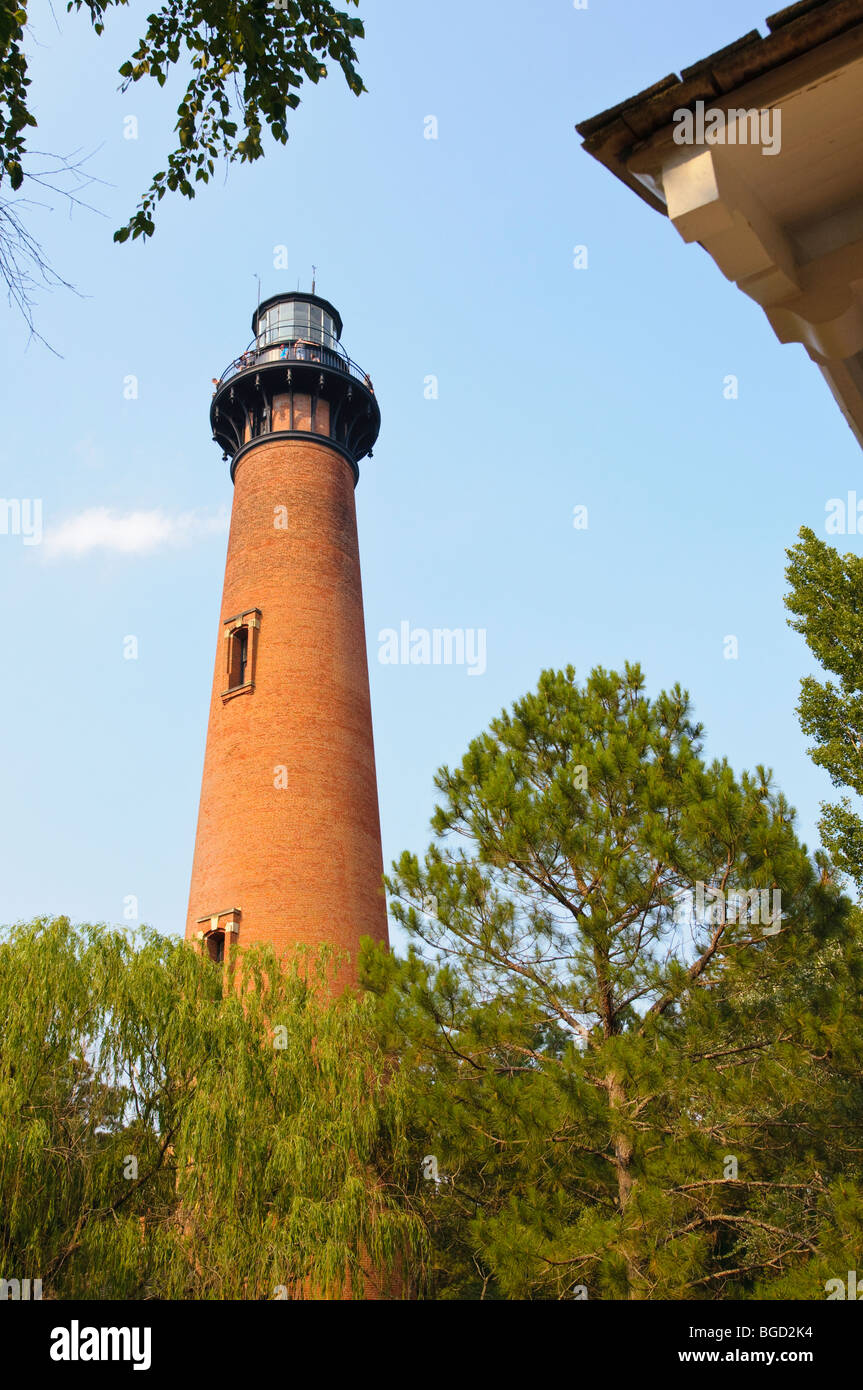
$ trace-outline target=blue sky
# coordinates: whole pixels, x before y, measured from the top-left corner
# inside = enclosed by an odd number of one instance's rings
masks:
[[[32,342],[13,311],[5,311],[0,496],[43,500],[45,543],[0,535],[0,577],[7,620],[0,712],[3,730],[2,921],[61,911],[78,920],[121,922],[131,895],[143,920],[166,932],[182,931],[189,883],[231,494],[230,475],[208,433],[210,382],[247,343],[260,273],[264,295],[308,285],[315,262],[319,288],[343,313],[347,349],[372,375],[384,415],[380,443],[362,469],[358,506],[385,859],[427,846],[435,768],[460,758],[469,740],[551,666],[642,663],[651,691],[679,681],[690,690],[712,755],[727,755],[738,770],[765,761],[796,807],[809,845],[829,780],[810,765],[794,713],[799,677],[812,667],[802,641],[785,626],[783,554],[804,522],[824,536],[825,502],[859,486],[859,451],[819,373],[800,347],[780,347],[760,310],[723,278],[712,262],[583,152],[573,125],[760,26],[765,16],[750,0],[729,0],[719,9],[667,1],[595,0],[578,12],[569,0],[440,0],[433,6],[364,0],[360,67],[370,93],[356,100],[335,73],[302,101],[288,146],[204,189],[195,202],[165,199],[152,242],[113,246],[111,237],[167,154],[179,85],[118,93],[116,74],[149,10],[134,0],[96,40],[83,17],[33,9],[32,73],[38,149],[90,153],[92,211],[34,208],[31,221],[57,271],[79,289],[42,296],[37,326],[62,357]],[[487,668],[381,665],[377,634],[406,620],[414,626],[486,630]],[[93,512],[106,512],[153,542],[144,551],[72,550],[70,535],[94,536]],[[726,375],[739,377],[739,400],[724,399]],[[588,269],[573,268],[574,246],[588,246]],[[726,636],[738,637],[739,659],[723,658]],[[577,505],[588,507],[588,530],[572,526]],[[423,138],[427,116],[438,118],[438,140]],[[124,139],[126,116],[137,117],[138,139]],[[123,659],[126,637],[137,638],[138,659]],[[428,376],[439,378],[439,399],[425,399]],[[287,246],[288,269],[274,269],[277,246]],[[138,379],[137,400],[123,396],[127,377]]]

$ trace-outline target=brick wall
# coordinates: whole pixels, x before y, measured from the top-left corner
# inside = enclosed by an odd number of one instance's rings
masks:
[[[321,441],[263,439],[237,465],[233,506],[186,935],[194,938],[200,918],[235,907],[241,910],[239,946],[266,940],[282,953],[298,942],[332,942],[354,954],[361,935],[386,940],[387,930],[359,558],[352,470],[342,456]],[[252,691],[223,699],[228,686],[223,622],[254,609],[260,610]]]

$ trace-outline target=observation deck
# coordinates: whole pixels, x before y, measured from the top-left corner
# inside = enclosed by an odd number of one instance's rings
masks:
[[[315,295],[298,292],[275,296],[263,302],[252,317],[253,340],[245,352],[231,362],[215,383],[210,415],[214,440],[231,463],[232,479],[241,456],[262,439],[318,436],[344,455],[358,480],[360,459],[371,455],[382,424],[380,410],[369,375],[349,357],[341,344],[342,320],[336,309],[327,301]]]

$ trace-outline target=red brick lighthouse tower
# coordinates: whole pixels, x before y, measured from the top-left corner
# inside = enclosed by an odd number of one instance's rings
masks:
[[[219,962],[233,944],[270,943],[281,955],[300,943],[331,943],[355,957],[361,936],[388,939],[354,492],[360,460],[371,453],[380,429],[380,412],[369,377],[352,362],[341,345],[342,320],[332,304],[314,294],[291,293],[265,300],[253,316],[253,346],[227,369],[217,386],[210,411],[213,436],[231,463],[234,494],[186,933]]]

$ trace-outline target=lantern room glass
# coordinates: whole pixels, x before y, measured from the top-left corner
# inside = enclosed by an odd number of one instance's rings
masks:
[[[261,348],[287,342],[308,341],[332,348],[338,348],[338,339],[334,319],[321,306],[301,300],[289,300],[275,304],[261,314],[258,326],[257,346]]]

